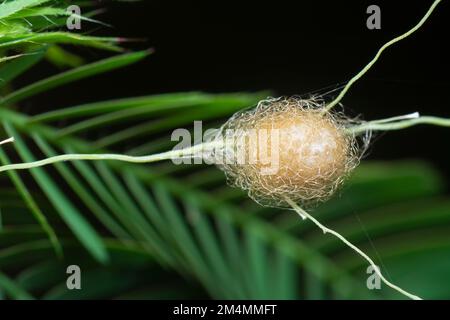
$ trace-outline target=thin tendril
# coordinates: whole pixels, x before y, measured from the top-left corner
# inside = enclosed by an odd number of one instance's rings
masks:
[[[385,49],[399,41],[404,39],[409,36],[420,28],[425,22],[429,17],[436,7],[442,0],[436,0],[431,6],[427,12],[417,25],[416,25],[411,29],[405,33],[391,40],[382,46],[378,51],[374,58],[357,74],[352,78],[340,93],[335,100],[334,100],[324,108],[323,113],[325,113],[332,109],[335,105],[339,103],[343,98],[352,85],[357,81],[374,65],[381,55]]]
[[[352,249],[360,255],[366,260],[367,260],[377,274],[384,283],[393,289],[406,296],[414,300],[422,300],[422,298],[410,293],[399,287],[393,284],[384,277],[380,271],[378,266],[375,264],[371,258],[357,247],[347,240],[347,239],[337,232],[324,226],[316,219],[300,207],[294,202],[291,199],[287,198],[285,199],[300,216],[304,220],[309,219],[323,231],[323,233],[329,233],[335,236]]]
[[[172,159],[177,159],[196,156],[198,154],[208,148],[213,148],[218,146],[218,142],[214,141],[212,142],[198,144],[191,147],[177,150],[173,150],[157,154],[145,156],[132,156],[117,154],[68,154],[55,156],[33,162],[12,164],[0,166],[0,172],[15,170],[19,170],[28,169],[45,166],[50,164],[67,161],[82,160],[114,160],[133,163],[148,163]]]
[[[14,137],[13,137],[0,141],[0,145],[6,144],[14,142]]]
[[[376,120],[371,120],[372,123],[390,123],[395,121],[411,119],[419,118],[420,116],[419,112],[415,112],[413,113],[404,115],[396,116],[388,118]]]
[[[433,125],[446,127],[450,127],[450,119],[431,116],[422,116],[417,118],[387,123],[383,122],[380,120],[370,121],[363,124],[348,128],[347,127],[347,132],[351,134],[358,135],[364,133],[368,131],[383,131],[398,130],[421,124],[429,124]]]

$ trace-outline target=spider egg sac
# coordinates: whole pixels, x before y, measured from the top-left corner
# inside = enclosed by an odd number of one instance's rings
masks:
[[[306,207],[318,202],[327,200],[341,184],[350,171],[357,165],[361,154],[355,137],[344,130],[349,120],[336,114],[323,112],[323,105],[314,99],[308,100],[293,98],[262,100],[255,108],[235,113],[222,127],[215,139],[222,139],[222,147],[215,151],[216,163],[220,169],[224,171],[230,184],[247,191],[249,196],[263,206],[286,208],[291,206],[285,201],[288,198]]]

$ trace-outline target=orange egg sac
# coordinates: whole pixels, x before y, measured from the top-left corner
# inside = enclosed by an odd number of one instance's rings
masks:
[[[253,109],[243,111],[236,114],[223,126],[220,137],[224,139],[223,160],[219,166],[226,174],[230,184],[247,191],[250,197],[260,204],[273,207],[291,207],[286,201],[287,197],[296,202],[306,206],[328,199],[336,190],[348,174],[358,163],[359,155],[354,137],[346,133],[344,120],[330,113],[323,113],[320,105],[312,101],[289,98],[283,99],[264,100]]]

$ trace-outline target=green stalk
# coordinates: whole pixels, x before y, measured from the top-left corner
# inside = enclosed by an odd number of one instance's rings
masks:
[[[347,132],[352,134],[357,135],[364,133],[368,131],[387,131],[404,129],[410,127],[421,124],[429,124],[433,125],[446,127],[450,127],[450,119],[431,116],[422,116],[416,118],[393,122],[386,122],[382,120],[376,120],[367,122],[363,124],[348,128]]]
[[[45,166],[50,164],[67,161],[82,160],[114,160],[135,163],[148,163],[172,159],[176,159],[194,156],[206,148],[213,148],[218,146],[220,142],[215,141],[211,142],[198,144],[191,147],[178,150],[173,150],[156,154],[144,156],[132,156],[117,154],[68,154],[55,156],[40,160],[31,162],[14,164],[0,166],[0,172],[12,170],[22,170]]]
[[[353,84],[357,81],[375,64],[381,55],[383,51],[392,45],[406,38],[412,34],[420,28],[425,22],[429,17],[436,7],[442,0],[435,0],[427,12],[417,25],[416,25],[411,29],[405,33],[391,40],[382,46],[378,51],[374,58],[358,73],[352,78],[350,80],[344,88],[336,98],[324,108],[323,112],[325,113],[332,109],[336,105],[341,101],[347,92]]]

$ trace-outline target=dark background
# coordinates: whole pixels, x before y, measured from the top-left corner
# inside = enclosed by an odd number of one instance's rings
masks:
[[[82,26],[97,29],[94,34],[117,35],[142,40],[125,45],[131,49],[154,47],[155,53],[144,62],[117,72],[79,83],[74,87],[63,90],[49,102],[44,95],[41,99],[41,108],[53,108],[74,103],[118,97],[177,91],[196,91],[221,92],[271,90],[274,95],[304,94],[316,90],[327,91],[348,80],[370,60],[382,44],[408,30],[419,21],[433,1],[275,1],[267,2],[231,1],[175,1],[152,0],[131,3],[100,1],[100,5],[108,10],[97,18],[112,25],[108,27]],[[450,73],[448,41],[449,37],[448,26],[450,7],[448,1],[443,1],[421,30],[409,38],[389,48],[370,72],[351,89],[343,101],[346,111],[351,115],[363,114],[365,120],[389,117],[418,111],[422,114],[450,117]],[[450,154],[449,150],[450,128],[419,126],[410,129],[378,135],[370,151],[369,159],[421,158],[432,162],[450,180]],[[369,30],[366,26],[366,9],[371,3],[381,7],[381,30]],[[92,59],[98,58],[99,52],[86,49],[83,53]]]

